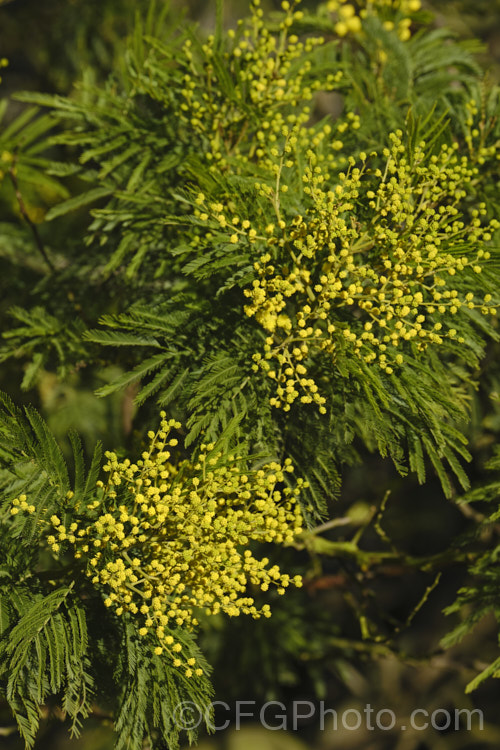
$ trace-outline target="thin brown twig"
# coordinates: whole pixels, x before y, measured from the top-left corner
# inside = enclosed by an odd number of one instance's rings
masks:
[[[9,175],[15,192],[21,214],[23,218],[29,226],[34,238],[36,246],[51,272],[55,272],[55,268],[48,256],[36,225],[31,219],[25,205],[23,197],[20,190],[19,185],[15,171],[15,166],[12,166],[9,171]]]

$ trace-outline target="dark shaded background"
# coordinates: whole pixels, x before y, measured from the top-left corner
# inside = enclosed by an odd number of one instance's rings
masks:
[[[399,659],[382,645],[356,649],[351,643],[359,639],[358,626],[351,613],[345,570],[334,560],[324,563],[319,575],[301,592],[289,592],[285,611],[275,605],[273,619],[260,623],[238,620],[228,626],[215,618],[201,640],[215,668],[216,697],[233,705],[236,700],[255,700],[258,707],[271,698],[289,705],[295,700],[308,700],[314,695],[339,711],[371,705],[376,709],[390,708],[405,725],[413,708],[477,707],[484,711],[485,727],[481,732],[420,732],[318,731],[316,719],[302,721],[296,733],[272,732],[247,721],[242,731],[230,731],[202,741],[200,750],[297,750],[308,747],[324,750],[486,750],[500,747],[499,686],[491,680],[471,696],[464,696],[464,685],[482,667],[475,655],[493,659],[497,651],[495,623],[484,621],[464,643],[443,655],[438,649],[439,639],[452,626],[441,611],[451,601],[466,572],[456,565],[446,573],[424,607],[398,639]],[[9,96],[22,89],[69,94],[75,81],[99,82],[121,65],[125,38],[134,25],[134,13],[146,11],[146,0],[0,0],[0,56],[9,59],[9,67],[3,71],[2,96]],[[361,466],[346,475],[341,503],[335,510],[339,515],[355,504],[361,514],[390,490],[391,498],[384,522],[389,535],[402,548],[417,556],[441,551],[471,522],[443,496],[437,483],[430,482],[422,487],[398,476],[389,463],[366,455]],[[92,385],[76,377],[63,385],[47,372],[36,393],[23,397],[37,401],[53,429],[62,436],[69,425],[79,427],[89,441],[118,432],[123,404],[118,400],[105,403],[93,397]],[[486,43],[482,61],[500,81],[500,0],[451,0],[430,5],[437,25],[449,25],[463,38],[478,36]],[[423,573],[394,569],[385,571],[375,584],[371,607],[383,626],[404,621],[430,582]],[[109,750],[113,738],[105,717],[93,716],[80,740],[72,742],[48,708],[36,750]],[[474,458],[472,477],[482,480],[482,460],[500,430],[499,412],[479,393],[470,435]],[[171,6],[178,24],[196,18],[207,29],[213,24],[215,2],[207,0],[172,0]],[[12,731],[8,710],[0,704],[0,749],[19,750],[23,746]],[[226,0],[225,19],[228,25],[247,11],[246,0]],[[18,398],[22,397],[7,364],[0,374],[0,385]],[[300,658],[303,642],[317,644],[316,655],[305,661]],[[497,351],[490,355],[490,390],[495,387]],[[259,658],[254,653],[255,638],[260,641]],[[280,5],[269,1],[262,6],[269,10]]]

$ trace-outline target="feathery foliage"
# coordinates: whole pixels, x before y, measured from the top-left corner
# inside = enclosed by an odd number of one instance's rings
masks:
[[[390,458],[401,476],[413,475],[420,484],[435,474],[447,499],[470,487],[467,431],[485,352],[497,340],[498,268],[499,90],[485,79],[475,57],[478,45],[458,41],[445,29],[429,29],[418,0],[380,0],[355,4],[331,0],[308,12],[285,0],[281,11],[268,14],[253,0],[249,17],[226,31],[219,6],[214,33],[206,37],[189,25],[173,30],[171,18],[152,7],[144,24],[139,17],[120,66],[104,84],[82,87],[71,97],[26,92],[16,98],[30,105],[0,131],[0,197],[8,218],[0,224],[2,262],[12,271],[13,284],[1,304],[15,324],[3,333],[0,360],[31,395],[49,377],[92,385],[100,398],[123,398],[124,443],[102,457],[99,445],[88,463],[78,437],[71,432],[69,459],[34,407],[18,408],[2,395],[0,419],[1,500],[0,679],[27,747],[33,747],[42,705],[56,701],[76,733],[95,705],[110,705],[118,748],[178,747],[175,706],[188,699],[210,716],[210,670],[197,645],[195,628],[214,614],[268,616],[267,590],[302,583],[265,556],[271,542],[298,572],[308,556],[349,560],[355,587],[385,560],[436,574],[446,562],[468,562],[474,584],[460,593],[450,613],[471,602],[476,609],[445,642],[453,643],[489,611],[496,611],[495,551],[467,535],[441,555],[420,558],[401,552],[383,529],[385,503],[356,521],[347,516],[345,537],[331,537],[343,472],[369,453]],[[362,639],[381,642],[380,628],[354,605]],[[437,584],[431,583],[409,617],[409,624]],[[498,659],[470,687],[500,670]],[[159,430],[150,430],[157,407],[162,410]],[[362,537],[369,529],[378,546],[372,550]],[[484,500],[483,489],[465,497]]]

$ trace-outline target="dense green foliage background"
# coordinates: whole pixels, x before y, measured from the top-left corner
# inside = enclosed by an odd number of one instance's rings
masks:
[[[271,620],[217,619],[203,629],[200,646],[214,668],[213,679],[218,700],[280,700],[286,703],[315,695],[340,710],[367,704],[390,708],[403,719],[414,708],[477,706],[485,712],[486,730],[478,733],[417,733],[404,737],[357,733],[318,735],[313,722],[304,724],[294,738],[272,734],[272,741],[252,729],[204,741],[206,750],[218,747],[242,748],[273,741],[273,747],[329,747],[481,750],[499,746],[498,681],[486,681],[472,694],[464,695],[465,685],[497,658],[497,624],[489,609],[497,613],[499,604],[484,602],[480,589],[494,592],[498,579],[489,575],[491,559],[477,560],[477,603],[469,598],[464,604],[471,618],[487,614],[464,640],[444,652],[440,640],[463,620],[442,611],[454,603],[459,586],[468,582],[467,559],[452,551],[456,540],[475,535],[497,546],[496,485],[490,489],[492,520],[486,494],[476,489],[491,480],[484,463],[491,458],[500,428],[498,344],[490,343],[477,375],[481,386],[470,394],[473,416],[466,429],[472,460],[468,472],[478,504],[456,503],[461,487],[454,481],[447,497],[430,467],[426,484],[420,485],[413,474],[403,479],[392,463],[373,454],[361,440],[356,446],[357,462],[346,440],[342,493],[330,492],[331,514],[363,532],[366,548],[379,552],[387,538],[394,556],[364,577],[355,559],[337,557],[335,551],[284,551],[280,564],[306,568],[305,588],[275,598]],[[104,332],[82,343],[80,333],[97,325],[98,316],[123,311],[129,302],[142,299],[144,278],[152,295],[156,293],[159,275],[153,266],[157,237],[147,224],[161,218],[164,207],[145,207],[144,222],[133,227],[145,247],[142,256],[124,245],[104,276],[94,279],[92,272],[101,247],[116,246],[116,225],[122,206],[112,205],[109,216],[88,216],[88,204],[51,222],[43,220],[64,200],[94,188],[95,170],[92,156],[77,169],[57,172],[40,182],[26,171],[22,206],[16,198],[16,184],[5,180],[0,191],[0,312],[7,350],[0,369],[0,388],[18,403],[35,403],[70,458],[67,430],[77,429],[89,453],[98,439],[108,448],[137,449],[156,414],[155,403],[141,399],[133,379],[122,391],[112,385],[130,366],[145,360],[141,350],[134,362],[103,352]],[[4,96],[28,90],[72,96],[74,82],[105,86],[110,97],[123,81],[126,38],[142,23],[145,33],[159,33],[158,16],[146,17],[149,3],[129,0],[13,1],[0,3],[0,56],[8,58],[9,66],[2,71]],[[480,50],[472,43],[463,55],[464,70],[473,78],[477,58],[491,68],[491,78],[498,77],[500,6],[498,2],[463,2],[438,3],[436,24],[452,26],[462,38],[481,37],[487,46]],[[162,21],[166,30],[176,23],[185,29],[196,17],[207,31],[215,26],[215,8],[212,3],[172,3]],[[100,750],[113,746],[108,716],[93,715],[87,730],[71,747]],[[48,710],[36,748],[65,748],[69,740]],[[31,299],[46,299],[59,316],[37,311],[29,318],[11,308],[28,307]],[[132,274],[114,274],[127,251],[138,269],[146,256],[141,284]],[[55,289],[46,275],[47,259],[34,246],[49,247],[52,261],[58,264],[61,282]],[[227,26],[246,13],[246,3],[226,3],[224,21]],[[442,556],[441,577],[434,569],[408,565],[407,560],[433,557]],[[325,96],[318,101],[316,116],[339,111],[341,101]],[[121,322],[120,335],[147,335],[144,321],[133,318],[128,327]],[[497,171],[484,195],[474,197],[498,205]],[[28,106],[14,99],[5,115],[7,125]],[[63,162],[64,145],[58,144],[42,158]],[[331,529],[327,540],[335,544],[345,541],[342,525]],[[8,732],[0,739],[9,750],[23,746]],[[101,138],[114,114],[93,123]],[[0,726],[10,727],[10,713],[2,704]],[[76,135],[66,146],[70,156],[81,146]],[[83,128],[77,104],[68,118]],[[74,287],[75,270],[90,283]],[[108,184],[103,184],[95,198],[106,200]],[[43,118],[32,116],[43,137]],[[350,92],[353,110],[363,101]],[[401,124],[381,122],[381,132]],[[133,47],[140,68],[140,43]],[[85,244],[81,237],[92,222]],[[367,521],[375,519],[383,533]],[[64,330],[65,348],[58,345]],[[328,479],[336,487],[335,471]],[[115,80],[104,84],[112,71]],[[370,637],[362,638],[364,626]]]

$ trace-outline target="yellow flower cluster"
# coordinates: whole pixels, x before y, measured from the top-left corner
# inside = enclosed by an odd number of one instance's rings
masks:
[[[254,183],[259,195],[272,203],[278,220],[276,224],[271,222],[264,227],[240,216],[237,212],[234,201],[230,200],[224,204],[218,201],[208,201],[204,193],[198,193],[194,202],[193,214],[203,228],[203,238],[208,241],[218,232],[230,232],[229,240],[232,245],[242,241],[251,243],[262,242],[270,246],[275,244],[284,245],[284,237],[274,238],[275,230],[283,229],[279,208],[280,194],[287,193],[289,189],[288,180],[292,174],[292,169],[296,167],[296,157],[298,153],[320,148],[327,142],[328,146],[324,156],[329,168],[334,169],[342,162],[337,153],[345,146],[341,138],[349,129],[356,131],[360,126],[360,116],[349,111],[345,118],[333,123],[324,123],[313,130],[305,126],[304,122],[309,116],[309,109],[305,107],[305,112],[296,118],[296,124],[290,127],[284,123],[279,112],[272,119],[264,121],[256,132],[249,159],[253,156],[265,173],[271,173],[276,183],[272,186],[265,183]],[[199,235],[190,243],[195,246],[200,242]]]
[[[484,102],[479,102],[474,99],[470,99],[465,105],[467,116],[466,123],[465,138],[469,151],[469,156],[470,160],[476,162],[479,166],[485,164],[488,160],[493,159],[500,161],[500,153],[498,149],[497,143],[487,143],[489,138],[497,123],[497,111],[489,115],[485,112]]]
[[[18,498],[15,498],[12,502],[11,515],[17,515],[21,511],[27,512],[31,514],[35,512],[36,509],[34,505],[27,503],[27,497],[25,494],[21,494]]]
[[[399,38],[403,41],[409,40],[411,33],[410,29],[412,21],[411,15],[421,9],[421,0],[367,0],[356,4],[361,7],[357,13],[356,7],[347,0],[327,0],[326,9],[329,13],[334,13],[338,19],[334,27],[337,34],[341,37],[362,32],[362,19],[375,14],[381,17],[388,16],[383,23],[384,28],[390,31],[396,28]]]
[[[361,16],[357,14],[354,6],[346,0],[330,0],[326,5],[328,11],[337,15],[338,19],[335,25],[335,32],[341,37],[360,32],[362,27]]]
[[[304,211],[283,219],[278,188],[268,197],[279,217],[276,225],[263,227],[243,221],[240,231],[247,234],[249,243],[266,236],[268,249],[254,265],[257,277],[244,293],[249,301],[244,312],[257,320],[267,334],[264,352],[254,354],[254,370],[262,369],[277,385],[270,403],[287,411],[297,398],[303,403],[316,403],[323,414],[325,400],[307,369],[312,358],[326,355],[331,367],[353,355],[368,364],[375,363],[388,375],[402,365],[406,352],[416,355],[451,338],[464,344],[454,319],[461,310],[479,310],[483,315],[497,314],[491,295],[477,296],[473,279],[491,255],[484,247],[500,224],[496,219],[484,223],[485,205],[480,203],[465,220],[459,208],[478,172],[454,146],[443,145],[437,153],[428,155],[425,142],[416,145],[409,154],[400,130],[390,135],[391,147],[383,150],[383,169],[369,167],[378,154],[360,154],[357,162],[351,157],[346,173],[332,174],[328,154],[310,149],[306,154],[308,164],[301,172]]]
[[[301,585],[301,576],[289,577],[266,558],[258,559],[248,547],[251,541],[290,544],[302,530],[303,518],[297,498],[304,481],[298,480],[294,489],[286,485],[286,474],[294,470],[288,458],[282,467],[273,461],[253,471],[243,472],[241,456],[230,456],[226,462],[212,444],[202,446],[195,465],[184,462],[175,467],[170,463],[171,449],[179,442],[169,434],[181,425],[162,414],[159,431],[147,433],[151,443],[136,463],[118,459],[115,453],[107,452],[104,469],[108,474],[107,482],[98,481],[97,498],[87,505],[86,512],[67,519],[51,516],[47,542],[55,556],[70,549],[76,559],[83,561],[88,578],[105,594],[104,604],[118,615],[129,613],[138,618],[138,634],[143,637],[149,634],[156,638],[155,653],[169,655],[175,667],[182,667],[186,676],[202,673],[192,658],[182,659],[182,645],[170,631],[177,627],[191,628],[197,624],[195,613],[198,608],[210,615],[222,612],[232,616],[249,614],[256,618],[271,615],[269,605],[258,609],[248,591],[249,585],[265,591],[273,585],[281,595],[289,584]],[[36,511],[22,496],[13,501],[11,513]]]
[[[297,7],[300,0],[282,2],[283,16],[276,33],[271,32],[264,20],[260,0],[253,0],[249,24],[239,20],[237,29],[228,30],[227,51],[220,52],[214,37],[210,36],[203,46],[204,60],[199,60],[190,40],[186,41],[183,48],[186,61],[181,118],[191,130],[207,140],[206,156],[216,170],[223,168],[227,158],[239,153],[239,144],[253,125],[249,120],[249,114],[265,130],[271,120],[280,129],[286,122],[280,110],[287,109],[286,123],[307,122],[311,112],[305,103],[311,102],[316,91],[335,87],[340,79],[340,73],[329,73],[320,78],[310,76],[312,64],[309,58],[312,52],[325,43],[325,38],[310,36],[303,41],[289,31],[294,23],[300,22],[304,14]],[[223,79],[231,88],[231,94],[222,86]],[[221,66],[225,73],[221,79]]]

